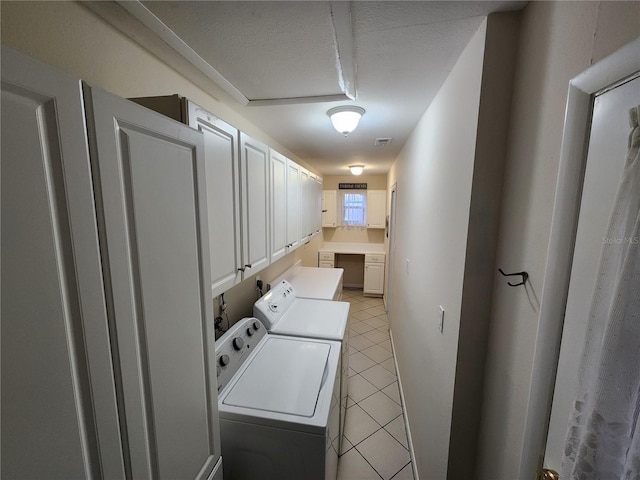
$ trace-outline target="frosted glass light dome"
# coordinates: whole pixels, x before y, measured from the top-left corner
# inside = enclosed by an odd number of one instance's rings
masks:
[[[330,109],[327,113],[330,117],[333,125],[336,130],[346,136],[349,133],[356,129],[362,115],[366,112],[363,108],[355,106],[341,106]]]

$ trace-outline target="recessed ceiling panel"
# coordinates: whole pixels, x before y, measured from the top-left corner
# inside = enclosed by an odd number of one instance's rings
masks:
[[[331,21],[331,2],[238,2],[216,1],[147,1],[143,4],[177,35],[248,98],[254,100],[330,95],[341,94],[333,29]]]

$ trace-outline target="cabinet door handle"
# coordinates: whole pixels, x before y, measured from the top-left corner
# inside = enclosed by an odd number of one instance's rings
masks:
[[[243,272],[245,271],[245,268],[241,267],[236,270]]]
[[[252,264],[245,264],[245,267],[248,268],[252,268]]]

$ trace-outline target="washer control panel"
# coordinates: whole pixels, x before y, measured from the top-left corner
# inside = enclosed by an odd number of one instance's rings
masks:
[[[222,390],[240,368],[253,349],[268,332],[257,318],[247,317],[237,322],[215,342],[216,367],[218,386],[218,391]]]
[[[287,280],[283,280],[271,288],[271,290],[257,301],[254,305],[254,315],[260,319],[269,330],[280,320],[287,310],[296,299],[296,295],[294,287]]]

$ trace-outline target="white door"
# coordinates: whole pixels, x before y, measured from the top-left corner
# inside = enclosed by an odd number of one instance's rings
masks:
[[[367,228],[385,228],[386,193],[386,190],[372,190],[367,192]]]
[[[209,237],[209,254],[211,270],[211,295],[217,296],[241,281],[240,263],[241,259],[240,212],[240,194],[238,142],[238,130],[215,117],[193,103],[188,101],[189,125],[203,133],[204,139]]]
[[[336,227],[337,205],[337,190],[323,190],[322,193],[322,227]]]
[[[241,189],[241,204],[243,220],[242,221],[243,227],[242,231],[243,241],[242,265],[243,279],[247,278],[261,270],[269,264],[269,213],[270,209],[269,188],[269,155],[267,146],[241,132],[240,137],[241,178],[242,182]]]
[[[287,158],[274,150],[270,149],[270,156],[269,160],[270,166],[271,216],[271,251],[270,253],[271,263],[283,257],[287,252],[287,163]]]
[[[384,263],[366,263],[365,265],[364,280],[363,293],[382,294],[384,287]]]
[[[299,240],[300,244],[306,243],[309,239],[310,228],[311,222],[309,216],[309,200],[310,174],[307,170],[301,167],[300,170],[300,213]]]
[[[96,173],[95,186],[97,195],[104,274],[107,283],[112,350],[118,366],[116,378],[123,441],[128,447],[129,476],[136,479],[167,478],[208,479],[220,456],[212,305],[211,301],[203,136],[200,132],[99,89],[91,88],[87,96],[91,110],[88,115],[94,128],[92,162]]]
[[[386,268],[386,272],[385,305],[390,324],[391,326],[391,311],[393,303],[393,287],[392,280],[394,264],[395,246],[396,245],[395,238],[395,215],[397,199],[397,186],[395,183],[390,190],[390,206],[388,223],[387,227],[388,247],[388,252],[386,258],[387,263]]]
[[[556,471],[560,471],[569,414],[573,404],[582,352],[586,337],[587,322],[591,296],[594,286],[602,247],[616,193],[620,180],[628,147],[629,123],[629,109],[640,104],[640,77],[595,98],[584,182],[564,324],[560,355],[543,467]]]

